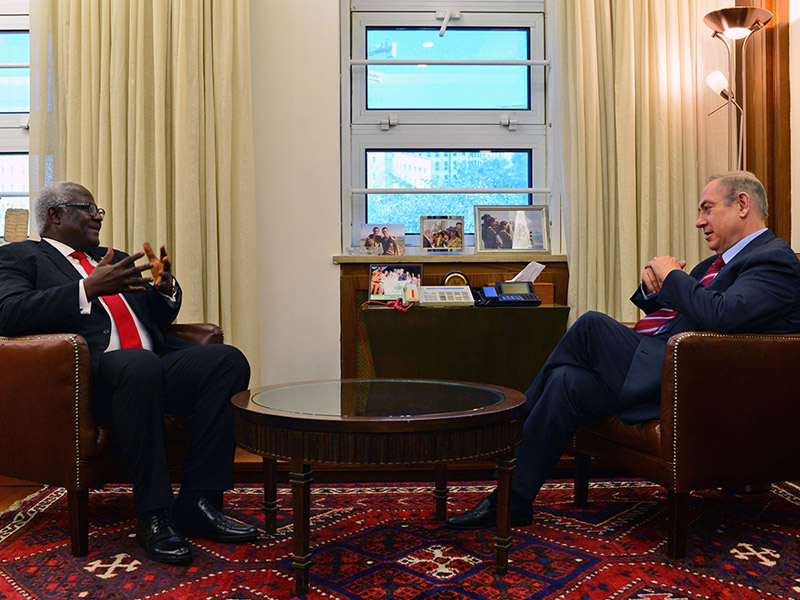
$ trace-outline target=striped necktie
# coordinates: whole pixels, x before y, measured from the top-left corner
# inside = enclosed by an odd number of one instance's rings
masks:
[[[116,325],[120,340],[120,347],[124,349],[127,348],[143,348],[141,338],[130,310],[119,294],[107,295],[102,297],[112,316]],[[90,275],[95,268],[88,260],[85,253],[76,251],[69,255],[78,259],[85,272]]]
[[[662,308],[649,314],[644,317],[634,325],[634,331],[646,335],[653,335],[660,330],[662,326],[671,321],[679,312],[668,308]],[[703,286],[707,286],[716,276],[724,264],[723,258],[720,254],[700,280],[700,282]]]

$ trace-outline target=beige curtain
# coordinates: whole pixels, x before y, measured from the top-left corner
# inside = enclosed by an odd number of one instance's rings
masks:
[[[31,0],[31,185],[33,193],[52,180],[74,180],[88,187],[107,212],[100,242],[131,252],[139,251],[144,241],[166,246],[184,293],[181,322],[209,321],[222,325],[228,341],[243,349],[255,369],[258,365],[257,286],[253,276],[252,252],[256,252],[250,68],[249,0]]]
[[[560,131],[555,160],[559,162],[554,187],[561,191],[567,218],[566,234],[570,273],[569,299],[573,319],[587,310],[600,310],[620,320],[638,320],[640,312],[628,300],[640,280],[642,267],[653,255],[668,254],[687,260],[691,267],[709,252],[694,225],[700,192],[711,172],[724,171],[727,164],[725,117],[706,115],[722,102],[704,84],[707,73],[726,68],[725,48],[717,49],[701,17],[719,3],[700,0],[551,0],[547,6],[554,74],[554,118]]]

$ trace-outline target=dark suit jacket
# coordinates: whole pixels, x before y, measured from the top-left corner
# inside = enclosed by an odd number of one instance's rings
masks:
[[[660,389],[666,344],[671,336],[686,331],[711,331],[725,333],[759,332],[780,334],[800,332],[800,261],[786,242],[767,230],[753,240],[727,264],[706,288],[698,283],[717,256],[711,256],[700,263],[688,274],[682,271],[674,271],[667,276],[657,297],[647,300],[638,289],[631,300],[648,314],[662,307],[672,308],[680,314],[669,323],[667,330],[654,336],[643,336],[628,372],[621,395],[621,403],[636,406],[620,414],[624,422],[638,422],[658,418],[660,410]]]
[[[88,342],[93,368],[97,368],[99,358],[108,346],[111,329],[111,318],[97,299],[93,300],[91,314],[80,315],[78,283],[82,278],[70,261],[48,242],[28,240],[0,246],[0,334],[6,336],[54,333],[78,333]],[[156,351],[173,347],[184,347],[188,344],[177,338],[166,338],[162,328],[176,318],[180,307],[181,292],[179,287],[173,307],[149,284],[146,292],[125,294],[125,298],[149,333]],[[87,253],[99,261],[106,252],[106,248],[98,247]],[[115,249],[112,263],[118,262],[128,255]]]

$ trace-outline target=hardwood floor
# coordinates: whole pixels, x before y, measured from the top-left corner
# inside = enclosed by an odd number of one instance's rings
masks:
[[[2,475],[0,475],[0,513],[8,510],[13,503],[23,499],[42,488],[43,484],[16,479]],[[261,458],[237,448],[235,460],[236,464],[237,480],[241,482],[262,481]]]
[[[23,499],[37,491],[43,486],[39,484],[16,479],[0,475],[0,512],[6,511],[15,502]]]
[[[411,469],[388,468],[384,466],[362,467],[357,472],[348,467],[329,467],[314,471],[314,481],[322,483],[402,481],[433,481],[434,473],[432,467],[423,466]],[[23,499],[42,488],[41,484],[16,479],[0,475],[0,512],[6,511],[15,502]],[[235,458],[235,479],[236,483],[263,484],[264,478],[261,458],[237,447]],[[448,479],[452,481],[477,480],[491,480],[494,465],[490,462],[464,464],[448,471]],[[283,463],[278,466],[278,481],[285,484],[288,480],[288,467]],[[175,479],[180,480],[178,474]]]

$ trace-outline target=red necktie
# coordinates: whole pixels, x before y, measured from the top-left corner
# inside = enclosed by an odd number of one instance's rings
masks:
[[[644,317],[634,325],[634,331],[646,335],[653,335],[665,324],[672,320],[679,312],[668,308],[662,308],[649,314]],[[700,281],[703,286],[707,286],[716,276],[724,264],[721,254],[711,265]]]
[[[121,348],[142,348],[142,343],[137,328],[130,310],[118,293],[114,295],[107,295],[102,297],[110,311],[116,325],[120,340],[120,344]],[[94,267],[88,260],[85,253],[76,251],[71,253],[71,256],[79,260],[80,264],[89,276],[93,272]]]

